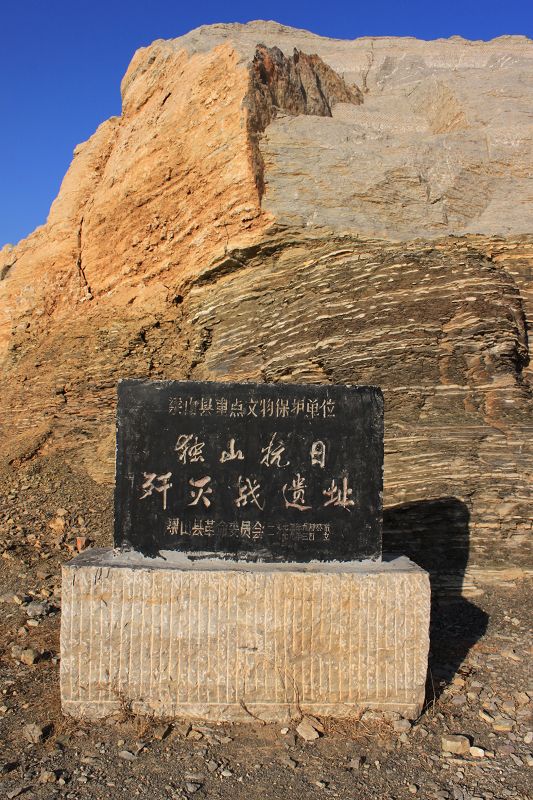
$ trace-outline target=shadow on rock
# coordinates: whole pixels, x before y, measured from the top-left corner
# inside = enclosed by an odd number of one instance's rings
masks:
[[[463,582],[469,554],[469,512],[467,506],[456,497],[444,497],[431,500],[412,502],[390,507],[384,510],[383,549],[385,553],[404,554],[429,572],[432,592],[429,668],[426,698],[428,702],[438,698],[447,684],[453,679],[471,648],[483,635],[487,629],[488,615],[462,595]]]

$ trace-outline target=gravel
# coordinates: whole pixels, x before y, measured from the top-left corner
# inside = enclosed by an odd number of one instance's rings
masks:
[[[431,800],[529,800],[533,795],[533,686],[530,667],[533,594],[528,579],[502,586],[487,581],[475,598],[434,593],[433,622],[427,705],[418,721],[403,720],[399,715],[352,714],[346,721],[298,716],[290,725],[230,725],[179,720],[169,722],[134,718],[125,707],[123,716],[111,722],[82,723],[61,716],[59,684],[60,563],[76,554],[76,537],[107,546],[106,531],[111,530],[111,494],[41,462],[39,469],[29,466],[24,475],[25,491],[12,471],[3,476],[4,493],[0,508],[0,707],[0,797],[48,800],[59,797],[71,800],[131,800],[182,800],[193,795],[211,800],[280,800],[312,800],[316,797],[401,800],[411,794]],[[459,752],[448,749],[451,737],[460,737]]]

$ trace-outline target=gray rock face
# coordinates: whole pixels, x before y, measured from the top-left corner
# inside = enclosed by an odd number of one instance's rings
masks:
[[[531,112],[531,87],[533,83],[533,48],[531,40],[517,36],[501,37],[488,43],[467,41],[459,38],[426,42],[410,38],[363,38],[352,41],[332,40],[272,23],[257,22],[246,25],[218,25],[200,29],[172,42],[172,46],[198,52],[228,41],[250,62],[259,41],[280,48],[287,57],[296,48],[319,56],[348,83],[363,89],[364,103],[358,106],[342,103],[333,108],[333,118],[279,115],[269,126],[261,146],[266,169],[266,192],[262,206],[280,221],[300,226],[325,226],[371,236],[398,239],[468,233],[515,234],[530,232],[533,189],[533,116]]]

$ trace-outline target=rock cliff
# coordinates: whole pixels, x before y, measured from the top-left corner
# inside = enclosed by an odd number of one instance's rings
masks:
[[[531,567],[531,374],[527,331],[532,319],[533,200],[532,41],[522,37],[505,37],[486,43],[454,39],[429,42],[395,38],[332,40],[272,23],[256,22],[245,25],[213,25],[171,41],[158,41],[136,53],[122,83],[123,110],[78,147],[46,223],[15,247],[7,246],[0,253],[1,460],[4,469],[23,471],[40,463],[67,464],[73,476],[111,488],[113,481],[115,384],[121,376],[379,384],[386,397],[385,519],[388,541],[432,566]]]

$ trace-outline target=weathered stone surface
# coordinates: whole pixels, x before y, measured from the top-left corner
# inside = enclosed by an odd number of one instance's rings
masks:
[[[427,574],[404,558],[382,563],[371,562],[301,565],[240,564],[223,561],[203,561],[200,567],[181,554],[166,553],[166,559],[148,559],[136,554],[116,556],[104,550],[82,555],[63,567],[61,651],[61,691],[63,711],[79,718],[105,717],[128,710],[158,717],[198,717],[221,720],[249,720],[253,716],[268,720],[285,720],[302,713],[343,716],[368,708],[399,711],[405,716],[417,717],[424,699],[429,637],[429,583]]]
[[[532,315],[533,238],[527,205],[531,198],[532,131],[529,111],[533,53],[529,39],[508,36],[486,43],[457,39],[422,42],[411,39],[330,40],[270,23],[206,27],[171,42],[159,41],[137,53],[123,81],[123,115],[105,122],[89,141],[79,146],[46,225],[0,256],[0,386],[5,412],[0,419],[0,464],[16,468],[44,457],[68,462],[73,470],[109,486],[109,508],[113,483],[115,387],[119,377],[379,384],[385,394],[385,507],[393,507],[388,531],[401,550],[429,555],[432,567],[454,562],[479,568],[531,565],[531,371],[527,331]]]

